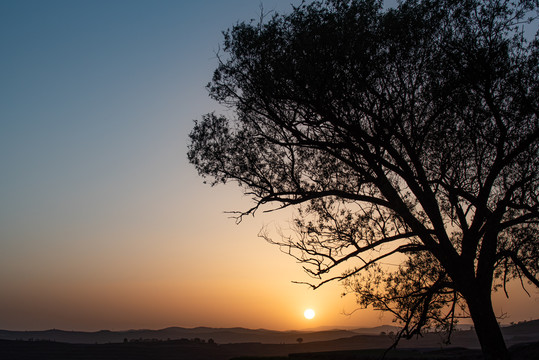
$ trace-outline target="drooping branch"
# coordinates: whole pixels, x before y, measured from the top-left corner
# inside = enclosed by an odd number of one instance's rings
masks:
[[[501,252],[497,255],[500,257],[508,257],[523,274],[526,278],[527,279],[537,287],[539,288],[539,279],[537,278],[532,274],[524,263],[517,254],[516,252],[506,250]]]
[[[424,246],[418,245],[415,246],[411,245],[404,245],[399,247],[372,259],[367,261],[361,266],[353,268],[338,276],[331,277],[317,283],[318,284],[313,284],[309,282],[297,281],[293,281],[293,283],[308,285],[313,289],[317,289],[326,284],[330,282],[338,281],[342,281],[350,278],[354,276],[373,265],[378,263],[382,260],[391,256],[398,253],[405,253],[423,251],[425,250]],[[328,271],[322,271],[313,275],[318,276]],[[346,260],[337,262],[341,263]],[[332,264],[331,268],[335,267]],[[294,255],[291,256],[295,257]]]

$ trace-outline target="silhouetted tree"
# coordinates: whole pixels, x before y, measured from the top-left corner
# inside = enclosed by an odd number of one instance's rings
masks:
[[[255,202],[252,208],[236,213],[238,220],[268,204],[277,204],[269,210],[299,205],[293,234],[283,233],[279,241],[264,231],[261,235],[303,263],[306,271],[320,281],[310,285],[315,288],[329,281],[342,280],[350,291],[355,292],[359,304],[390,312],[404,326],[398,337],[411,337],[426,328],[452,328],[457,316],[470,315],[486,358],[509,358],[491,302],[491,291],[514,277],[538,286],[539,254],[538,231],[539,43],[537,35],[527,38],[522,26],[531,15],[537,17],[538,1],[468,0],[408,1],[385,11],[378,1],[332,0],[299,5],[288,15],[275,15],[260,23],[239,23],[224,34],[223,52],[209,88],[211,97],[235,110],[230,117],[207,114],[193,128],[188,157],[202,176],[211,178],[213,184],[236,181]],[[400,262],[398,268],[387,267],[386,262]]]
[[[303,338],[301,337],[300,337],[295,340],[299,343],[297,344],[301,344],[303,342]]]

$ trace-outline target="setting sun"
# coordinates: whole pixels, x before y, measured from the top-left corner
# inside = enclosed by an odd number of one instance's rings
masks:
[[[304,312],[304,317],[307,319],[313,319],[315,315],[315,311],[312,309],[306,309]]]

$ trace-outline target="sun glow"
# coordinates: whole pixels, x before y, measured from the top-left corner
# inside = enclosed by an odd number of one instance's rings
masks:
[[[304,317],[309,320],[314,318],[315,316],[315,311],[312,309],[306,309],[304,312]]]

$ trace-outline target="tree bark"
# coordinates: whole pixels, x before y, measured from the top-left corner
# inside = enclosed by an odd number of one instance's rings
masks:
[[[491,301],[490,292],[486,294],[476,290],[471,292],[471,294],[465,297],[471,317],[473,321],[476,333],[485,359],[492,360],[511,359],[494,312]]]

